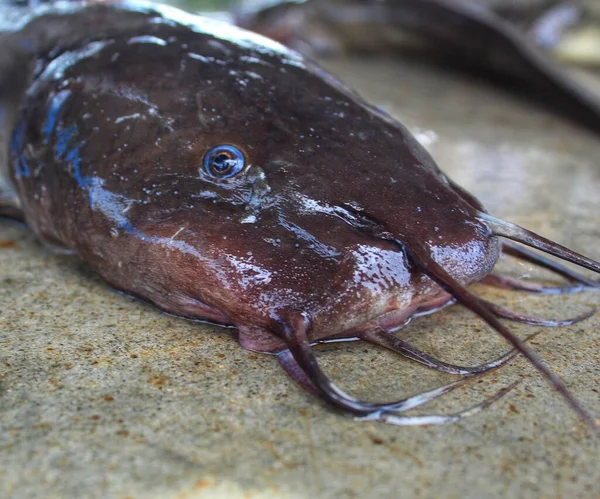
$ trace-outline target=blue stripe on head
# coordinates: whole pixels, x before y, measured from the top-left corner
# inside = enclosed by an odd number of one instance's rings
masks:
[[[10,149],[11,155],[19,155],[24,147],[25,137],[25,133],[26,127],[24,121],[20,121],[14,129],[11,140]]]
[[[64,158],[68,151],[68,147],[69,143],[73,137],[77,134],[78,130],[76,125],[72,125],[68,127],[63,129],[58,129],[56,132],[55,159],[59,160]]]
[[[29,177],[31,172],[28,164],[23,155],[21,154],[16,162],[15,171],[15,175],[18,177]]]
[[[85,188],[90,187],[93,181],[93,177],[86,177],[82,175],[81,170],[80,143],[70,149],[66,155],[64,159],[69,162],[72,168],[72,175],[73,177],[81,188]]]
[[[52,134],[53,133],[60,114],[61,109],[68,98],[71,94],[71,90],[63,90],[55,95],[51,100],[43,130],[43,135],[45,143],[48,143]]]

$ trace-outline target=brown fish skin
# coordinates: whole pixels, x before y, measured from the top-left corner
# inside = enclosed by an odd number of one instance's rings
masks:
[[[463,284],[478,280],[491,270],[498,256],[498,244],[433,163],[407,132],[380,115],[334,81],[322,78],[318,69],[293,55],[260,51],[179,26],[149,23],[143,30],[86,44],[51,59],[33,80],[23,107],[21,149],[13,152],[16,166],[13,177],[28,225],[46,242],[73,250],[115,286],[150,300],[170,312],[191,317],[207,317],[206,304],[216,321],[266,329],[275,310],[286,306],[301,310],[311,318],[311,339],[319,339],[354,328],[393,309],[409,309],[422,301],[435,300],[441,291],[427,279],[412,273],[404,255],[393,245],[351,226],[354,212],[364,211],[397,233],[416,230],[420,239],[428,240]],[[207,150],[219,144],[235,144],[243,150],[250,166],[246,173],[231,181],[214,181],[203,172],[202,159]],[[243,223],[260,170],[270,191],[260,200],[255,223]],[[250,348],[264,349],[242,333],[241,343]],[[274,349],[284,345],[273,337]],[[18,169],[21,161],[30,173]]]
[[[269,41],[233,27],[189,16],[175,10],[126,4],[122,6],[95,6],[63,14],[72,26],[90,26],[100,16],[117,15],[124,28],[73,35],[54,52],[35,52],[35,70],[12,128],[9,167],[17,201],[0,207],[0,215],[20,207],[24,220],[44,243],[78,255],[115,287],[145,299],[174,314],[237,326],[242,346],[262,352],[280,352],[281,364],[304,386],[341,409],[399,423],[394,413],[407,405],[363,403],[342,395],[319,371],[308,343],[323,339],[362,336],[408,356],[402,345],[382,342],[381,335],[401,326],[415,313],[435,309],[455,298],[472,308],[536,365],[589,424],[592,420],[562,385],[527,348],[494,318],[498,314],[464,290],[463,286],[483,278],[498,260],[500,245],[494,230],[533,245],[539,240],[508,223],[484,216],[480,202],[448,180],[405,127],[375,109],[313,63]],[[208,150],[222,144],[237,146],[244,153],[247,167],[231,179],[214,178],[202,165]],[[600,272],[600,265],[548,242],[546,250]],[[458,382],[410,401],[410,408],[440,395],[462,383]],[[476,374],[506,363],[507,357],[478,369],[456,371]],[[448,366],[429,358],[428,365],[447,370]],[[435,420],[453,422],[459,415]]]
[[[524,32],[478,1],[464,0],[308,0],[304,2],[283,2],[253,13],[239,14],[237,20],[239,25],[278,40],[296,49],[312,54],[329,55],[341,52],[371,52],[411,55],[484,76],[588,128],[596,133],[600,133],[600,100],[596,94],[570,76],[567,71],[535,45]]]

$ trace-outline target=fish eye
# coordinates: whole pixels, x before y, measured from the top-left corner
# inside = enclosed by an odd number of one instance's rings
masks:
[[[204,169],[206,173],[213,177],[223,179],[231,178],[239,173],[243,170],[246,163],[245,157],[241,150],[234,146],[230,145],[219,145],[212,148],[205,154],[203,162]]]

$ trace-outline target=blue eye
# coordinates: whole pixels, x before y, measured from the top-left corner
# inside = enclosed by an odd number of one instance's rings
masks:
[[[230,145],[220,145],[210,149],[204,156],[203,164],[205,172],[211,176],[222,179],[230,178],[236,175],[242,171],[246,163],[245,157],[241,150],[234,146]]]

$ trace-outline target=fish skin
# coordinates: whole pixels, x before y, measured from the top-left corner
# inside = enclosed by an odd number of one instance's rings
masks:
[[[383,227],[399,240],[404,232],[427,243],[436,260],[463,285],[479,280],[491,270],[499,255],[499,242],[475,215],[474,200],[456,189],[404,127],[370,105],[315,64],[273,42],[215,21],[206,21],[169,8],[128,3],[108,6],[99,5],[35,18],[23,30],[40,41],[31,53],[35,64],[11,134],[9,169],[13,186],[26,223],[45,244],[78,254],[112,286],[150,301],[170,313],[238,326],[242,346],[259,351],[275,351],[285,346],[271,326],[275,316],[298,310],[311,321],[310,340],[339,336],[379,319],[390,328],[403,324],[412,313],[440,306],[450,296],[412,265],[404,252],[380,233]],[[250,166],[233,180],[217,181],[204,174],[201,160],[208,149],[219,144],[236,144],[244,153]],[[45,23],[89,27],[117,12],[121,27],[106,32],[83,29],[63,39]]]
[[[285,1],[254,11],[239,10],[235,19],[239,25],[277,39],[305,53],[324,56],[348,52],[388,54],[413,57],[485,77],[497,85],[510,89],[536,103],[586,127],[596,133],[600,133],[600,98],[595,91],[572,77],[568,70],[535,43],[534,39],[541,36],[543,29],[532,21],[526,22],[532,32],[510,20],[527,5],[514,5],[512,10],[502,3],[481,2],[466,0],[344,0],[308,0],[304,2]],[[569,28],[558,23],[551,38],[560,38],[560,32]],[[531,7],[543,14],[542,4],[532,2]]]

